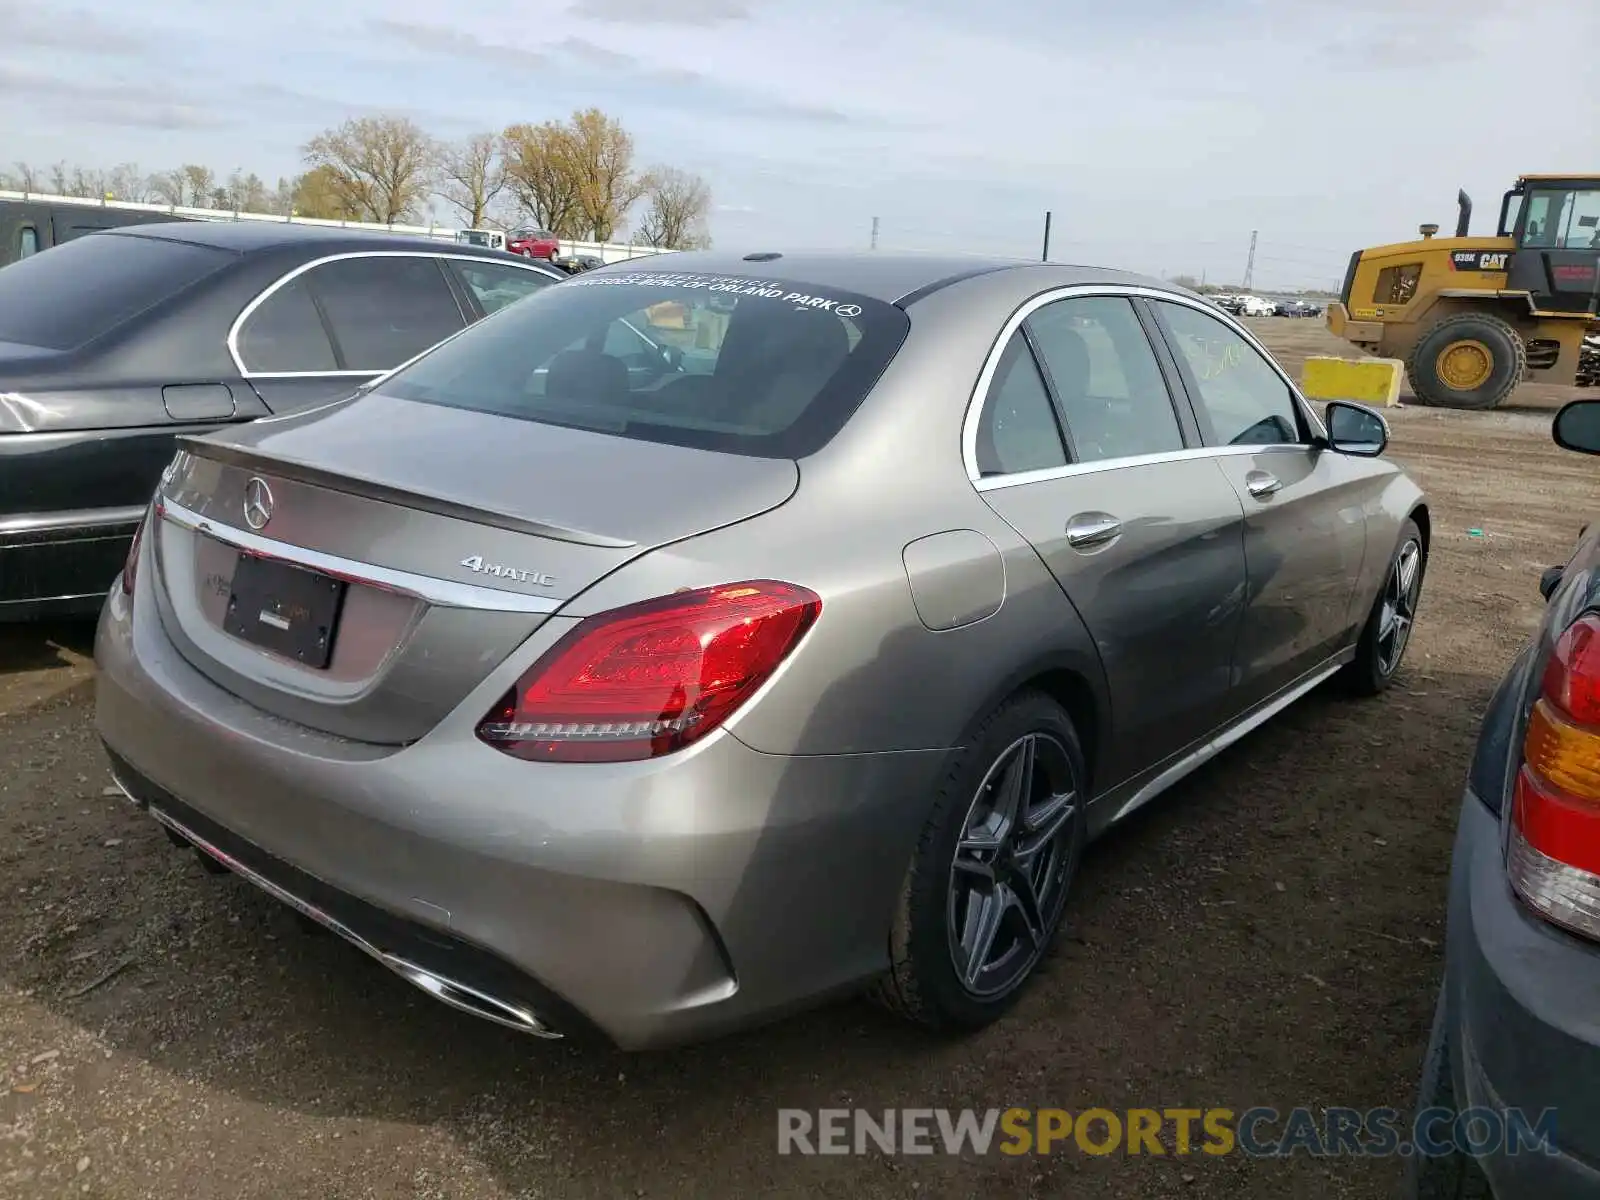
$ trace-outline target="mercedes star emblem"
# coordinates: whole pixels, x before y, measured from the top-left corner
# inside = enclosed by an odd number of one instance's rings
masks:
[[[266,481],[258,477],[251,477],[246,484],[244,494],[244,517],[251,529],[259,531],[267,525],[273,514],[274,501],[272,493]]]

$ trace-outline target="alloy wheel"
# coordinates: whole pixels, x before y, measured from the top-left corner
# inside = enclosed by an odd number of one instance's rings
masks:
[[[1022,984],[1044,951],[1061,912],[1075,866],[1081,802],[1071,756],[1060,741],[1048,733],[1031,733],[1016,740],[991,764],[968,809],[951,866],[947,906],[950,955],[959,980],[967,993],[987,1001],[1004,995]]]
[[[1396,558],[1382,596],[1377,637],[1379,668],[1386,678],[1399,667],[1413,626],[1420,589],[1421,571],[1421,551],[1418,541],[1408,539]]]

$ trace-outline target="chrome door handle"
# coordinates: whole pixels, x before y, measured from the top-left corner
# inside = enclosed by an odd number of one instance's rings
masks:
[[[1271,496],[1280,490],[1283,486],[1280,480],[1265,471],[1253,470],[1246,474],[1245,480],[1247,489],[1253,497],[1261,499]]]
[[[1106,545],[1117,539],[1122,531],[1122,522],[1109,514],[1101,512],[1078,513],[1068,521],[1066,528],[1066,538],[1069,545],[1079,549],[1088,549]]]

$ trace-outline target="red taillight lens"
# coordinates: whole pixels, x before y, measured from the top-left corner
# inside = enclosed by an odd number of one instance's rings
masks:
[[[719,727],[770,677],[815,622],[822,606],[816,593],[789,583],[761,580],[682,592],[584,619],[532,667],[477,728],[479,738],[506,753],[528,760],[575,762],[627,761],[654,758],[683,748]]]
[[[148,512],[141,519],[135,530],[127,557],[120,577],[121,587],[124,594],[131,597],[134,590],[143,535],[149,516]]]
[[[1513,888],[1526,903],[1548,919],[1587,936],[1600,938],[1600,617],[1592,614],[1580,618],[1559,637],[1542,679],[1541,695],[1530,714],[1523,747],[1523,762],[1515,783],[1508,868]]]
[[[1580,618],[1558,639],[1544,673],[1542,684],[1543,694],[1575,720],[1583,724],[1600,726],[1600,617],[1592,614]]]

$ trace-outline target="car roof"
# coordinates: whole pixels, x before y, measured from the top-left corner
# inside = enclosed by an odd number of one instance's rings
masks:
[[[1143,286],[1178,294],[1188,294],[1187,290],[1154,278],[1092,266],[1052,263],[996,256],[960,255],[872,250],[831,252],[758,252],[751,254],[717,251],[679,252],[617,262],[604,268],[605,272],[664,271],[731,276],[756,280],[771,279],[831,287],[905,306],[949,285],[981,275],[1010,271],[1030,277],[1042,287],[1103,283]]]
[[[285,222],[192,220],[150,223],[98,231],[93,236],[141,237],[180,242],[243,254],[309,245],[324,253],[337,253],[344,250],[427,249],[432,251],[454,253],[484,249],[470,244],[420,236],[349,230],[341,227],[315,226]]]

